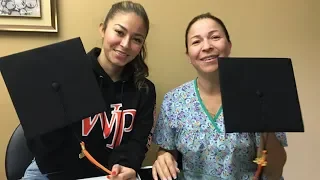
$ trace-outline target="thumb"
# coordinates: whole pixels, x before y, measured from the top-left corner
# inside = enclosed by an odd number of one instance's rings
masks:
[[[115,164],[114,166],[113,164],[112,171],[112,176],[114,176],[118,175],[121,171],[121,166],[119,164]]]
[[[176,167],[177,168],[175,168],[178,173],[180,173],[180,168],[179,170],[177,161],[174,160]]]

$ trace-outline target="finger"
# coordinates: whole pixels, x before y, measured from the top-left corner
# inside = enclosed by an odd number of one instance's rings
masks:
[[[133,178],[137,176],[136,175],[135,171],[128,168],[123,168],[121,169],[123,170],[125,169],[125,171],[122,171],[118,174],[119,179],[124,180],[128,180]]]
[[[180,173],[180,170],[177,166],[176,168],[176,172],[179,173]]]
[[[125,174],[127,173],[121,173],[116,177],[120,180],[121,178],[121,180],[125,180],[129,179],[127,175]]]
[[[158,175],[155,165],[155,163],[152,167],[152,175],[154,180],[158,180]]]
[[[114,176],[118,175],[121,171],[121,166],[119,164],[115,164],[112,168],[112,176]]]
[[[114,177],[110,175],[108,175],[107,178],[109,180],[114,180]]]
[[[169,157],[171,158],[166,158],[165,161],[167,165],[171,178],[172,176],[175,180],[177,176],[177,170],[176,172],[177,164],[176,162],[173,158]],[[168,175],[167,177],[169,177]]]
[[[159,161],[160,166],[163,174],[164,178],[169,180],[171,176],[171,175],[169,170],[165,159],[161,160],[163,161]]]
[[[163,180],[167,180],[167,179],[163,171],[164,167],[165,169],[166,167],[167,166],[161,167],[159,160],[156,160],[155,162],[156,170],[160,179]]]
[[[180,169],[178,167],[178,163],[175,161],[174,160],[175,164],[176,168],[175,168],[177,173],[180,173]]]

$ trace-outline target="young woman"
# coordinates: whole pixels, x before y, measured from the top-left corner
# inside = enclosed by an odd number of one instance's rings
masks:
[[[153,168],[153,177],[157,180],[158,176],[163,180],[170,180],[179,176],[183,179],[218,179],[237,180],[252,179],[258,166],[253,161],[257,155],[257,149],[260,145],[261,134],[257,133],[224,133],[223,109],[221,106],[221,97],[218,73],[218,68],[217,57],[229,57],[232,45],[230,39],[229,34],[223,22],[218,18],[209,13],[205,13],[195,17],[189,24],[186,30],[185,39],[186,52],[191,63],[197,71],[198,77],[172,90],[165,95],[155,129],[153,137],[153,141],[160,146],[157,159],[154,163]],[[268,165],[264,170],[263,178],[274,179],[280,179],[282,175],[282,170],[286,160],[286,153],[283,147],[287,145],[285,133],[269,133],[267,142],[268,158]],[[182,157],[182,172],[177,166],[177,153]]]
[[[103,112],[88,118],[84,119],[80,123],[72,125],[72,128],[67,127],[49,134],[33,139],[28,139],[28,145],[30,149],[35,155],[35,159],[25,172],[25,179],[75,179],[92,177],[105,175],[107,174],[91,162],[86,157],[82,158],[81,149],[78,139],[79,138],[84,142],[88,151],[100,164],[112,171],[109,179],[123,180],[136,179],[136,172],[141,166],[149,146],[151,131],[154,121],[154,114],[156,99],[155,87],[153,83],[146,78],[148,75],[148,68],[145,62],[146,53],[145,44],[149,28],[149,19],[142,5],[129,1],[123,1],[113,5],[106,17],[104,22],[100,26],[100,32],[103,39],[102,48],[93,48],[88,54],[92,63],[92,67],[108,108]]]

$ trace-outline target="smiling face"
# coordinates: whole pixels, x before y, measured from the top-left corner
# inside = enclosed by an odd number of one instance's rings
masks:
[[[214,20],[210,18],[204,18],[198,20],[192,24],[187,35],[187,53],[189,57],[191,64],[195,67],[198,72],[205,73],[209,73],[217,71],[218,67],[218,63],[217,58],[220,57],[225,57],[229,56],[231,49],[231,43],[226,36],[225,32],[221,25]]]
[[[128,13],[122,12],[118,12],[114,17],[107,22],[106,27],[102,24],[100,27],[100,32],[103,39],[103,46],[101,54],[105,54],[105,60],[114,67],[114,66],[119,67],[123,67],[134,59],[140,52],[145,40],[147,34],[147,30],[143,20],[141,17],[132,12]]]

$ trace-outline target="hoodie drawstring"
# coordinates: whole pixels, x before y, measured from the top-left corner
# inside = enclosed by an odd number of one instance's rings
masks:
[[[122,108],[121,110],[120,121],[118,122],[122,123],[123,113],[123,93],[125,81],[122,81],[121,90],[121,98],[120,96]],[[118,132],[118,133],[117,133],[115,138],[117,139],[119,135],[120,130],[119,132],[119,129]],[[119,125],[118,129],[120,128],[121,128]],[[119,146],[121,142],[120,140],[119,144]]]
[[[123,99],[124,85],[126,81],[123,80],[121,85],[121,89],[120,102],[122,106],[120,118],[120,122],[119,120],[120,124],[122,122],[123,112]],[[118,132],[115,137],[115,139],[117,139],[119,135],[120,130],[119,132],[118,130],[120,128],[121,128],[119,125],[117,130],[114,131],[116,132],[118,131]],[[102,87],[103,77],[104,76],[100,76],[100,87]],[[103,122],[102,134],[103,133],[104,133],[105,128],[105,124],[104,123],[106,122]]]

